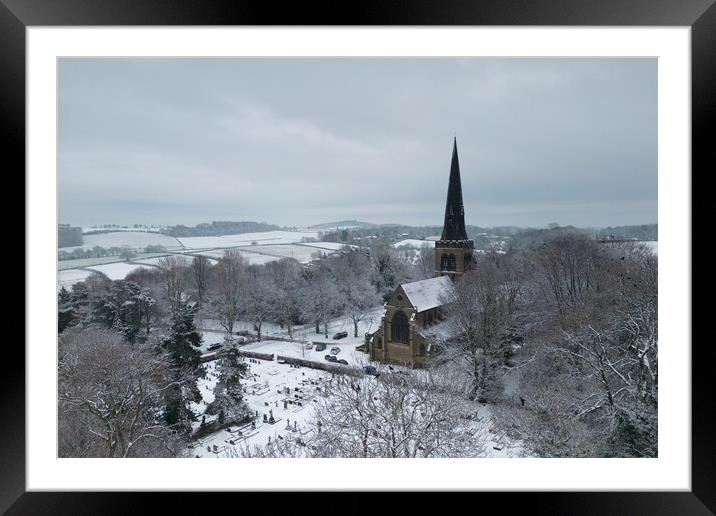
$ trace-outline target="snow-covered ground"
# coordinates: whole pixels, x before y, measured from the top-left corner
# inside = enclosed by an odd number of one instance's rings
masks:
[[[76,283],[83,281],[89,277],[93,272],[89,270],[73,269],[69,270],[62,270],[58,272],[58,291],[61,287],[65,287],[68,291]]]
[[[281,258],[293,258],[302,263],[310,262],[315,257],[319,256],[323,253],[332,254],[334,251],[325,250],[299,245],[261,245],[257,246],[252,246],[245,251],[250,252],[254,252]]]
[[[339,250],[346,246],[351,248],[358,247],[353,245],[333,242],[306,242],[299,245],[304,246],[315,247],[320,249],[329,250]]]
[[[643,241],[645,242],[641,242],[646,245],[654,254],[658,255],[658,241]]]
[[[83,245],[79,246],[62,248],[62,250],[69,251],[76,249],[91,249],[96,246],[106,248],[127,246],[133,249],[143,249],[147,246],[152,245],[159,245],[164,246],[168,250],[181,248],[181,245],[177,239],[163,234],[137,231],[118,231],[109,233],[85,235],[83,239]]]
[[[315,416],[314,406],[326,383],[330,382],[331,373],[306,367],[293,367],[289,364],[282,364],[275,361],[251,360],[245,359],[250,371],[248,377],[242,381],[245,399],[255,419],[255,429],[249,423],[240,428],[235,425],[196,440],[186,451],[186,457],[211,458],[226,458],[239,446],[264,445],[288,435],[299,434],[304,441],[310,441],[312,432],[308,424]],[[208,403],[214,400],[213,388],[216,384],[217,361],[205,363],[206,377],[198,382],[202,398],[201,403],[192,403],[191,407],[199,416],[194,424],[197,429]],[[523,449],[520,443],[509,443],[502,441],[503,434],[489,429],[485,446],[484,457],[518,457],[523,455]],[[489,405],[475,404],[475,409],[484,424],[490,427],[491,414]],[[273,424],[263,422],[263,415],[276,419]],[[384,371],[385,365],[375,363],[379,371]],[[216,416],[206,416],[208,422]],[[248,350],[247,345],[241,348]]]
[[[394,248],[407,247],[412,247],[416,248],[427,247],[434,247],[435,243],[434,241],[430,240],[406,239],[393,244]]]
[[[327,346],[324,351],[316,351],[314,346],[310,349],[306,349],[305,345],[295,342],[265,340],[260,342],[255,342],[242,346],[241,349],[245,351],[249,351],[272,354],[295,358],[299,358],[313,362],[328,363],[325,359],[325,355],[330,354],[330,350],[335,347],[339,348],[340,352],[334,356],[338,359],[345,359],[349,366],[361,367],[369,363],[368,355],[355,349],[356,345],[352,343],[346,343],[340,340],[323,339],[316,339],[316,342],[324,342]]]
[[[267,232],[247,233],[233,235],[194,237],[182,237],[178,239],[185,248],[224,248],[240,246],[248,246],[255,242],[258,244],[287,244],[299,242],[304,238],[318,238],[318,231],[265,231]]]
[[[320,333],[316,335],[314,324],[292,327],[292,337],[297,340],[319,341],[342,346],[356,346],[364,343],[364,334],[376,330],[380,324],[383,307],[377,307],[368,313],[358,325],[358,337],[354,337],[354,325],[349,317],[341,317],[330,321],[328,325],[328,339],[325,338],[323,325]],[[265,322],[262,326],[262,339],[269,340],[273,337],[288,337],[288,331],[286,327],[282,328],[276,323]],[[217,320],[205,318],[197,318],[196,324],[199,329],[203,330],[206,339],[206,332],[225,332]],[[234,331],[249,331],[254,333],[252,323],[245,321],[237,321],[234,326]],[[332,340],[333,335],[343,331],[347,332],[348,336],[342,339]]]
[[[112,228],[90,227],[81,227],[82,233],[86,233],[100,231],[125,232],[159,232],[162,228],[157,226],[157,227],[131,228]]]
[[[136,263],[131,263],[121,262],[119,263],[114,263],[90,267],[86,269],[98,271],[102,273],[112,280],[120,280],[125,278],[130,272],[143,267],[152,267]]]
[[[247,252],[237,248],[231,249],[238,252],[246,260],[249,265],[261,265],[282,259],[281,257],[267,254],[262,254],[258,252]],[[215,249],[217,250],[203,251],[198,254],[216,259],[223,257],[226,249]],[[256,247],[250,247],[253,249]]]

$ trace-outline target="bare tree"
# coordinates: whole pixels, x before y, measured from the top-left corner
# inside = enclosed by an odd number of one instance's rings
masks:
[[[304,300],[302,310],[306,319],[316,322],[316,333],[319,333],[321,324],[323,325],[324,331],[324,335],[328,337],[328,322],[334,317],[340,314],[341,308],[339,301],[339,295],[334,278],[328,266],[323,262],[318,262],[318,264],[310,273],[304,284],[303,294]]]
[[[183,380],[174,378],[169,372],[170,366],[167,357],[148,344],[140,343],[131,344],[115,333],[90,329],[81,332],[70,330],[62,334],[59,343],[58,396],[60,424],[60,455],[70,452],[74,456],[126,457],[158,456],[177,456],[182,445],[181,436],[162,423],[161,414],[164,395],[168,389],[182,385]],[[74,442],[73,446],[67,446],[67,442]],[[62,434],[73,431],[74,435]]]
[[[488,429],[485,423],[477,420],[473,411],[463,400],[428,383],[419,381],[413,376],[396,376],[379,379],[336,375],[325,388],[324,395],[313,408],[313,415],[307,426],[309,438],[298,438],[288,432],[280,441],[273,440],[264,446],[242,447],[229,452],[229,456],[258,457],[347,457],[358,458],[475,457],[483,454],[488,437]]]
[[[286,326],[289,336],[292,337],[292,330],[295,323],[301,318],[301,265],[294,259],[283,259],[267,263],[265,267],[273,288],[272,296],[273,312],[281,327]]]
[[[478,261],[476,267],[456,280],[453,291],[445,300],[450,306],[448,313],[455,338],[448,342],[435,342],[439,355],[438,360],[449,364],[464,372],[467,379],[467,395],[470,400],[479,399],[485,402],[489,385],[488,380],[494,373],[496,367],[505,365],[510,355],[512,341],[515,331],[515,317],[521,289],[513,271],[514,265],[508,257],[492,254]]]
[[[196,289],[199,307],[203,307],[205,295],[208,285],[208,276],[210,267],[210,263],[207,257],[200,255],[193,257],[191,265],[192,278]]]
[[[216,291],[213,303],[219,322],[228,334],[232,335],[235,322],[238,318],[241,311],[241,304],[242,288],[245,278],[246,261],[238,251],[227,250],[215,267],[216,275]]]
[[[185,290],[186,278],[188,263],[185,256],[172,255],[160,259],[158,264],[161,271],[166,296],[170,312],[174,313],[182,302],[182,294]]]
[[[254,329],[257,333],[258,341],[262,338],[262,329],[263,323],[275,314],[275,304],[271,302],[278,294],[273,284],[269,280],[264,273],[264,269],[259,266],[249,266],[245,282],[242,289],[243,295],[243,313],[253,324]]]
[[[358,337],[358,324],[366,318],[374,308],[381,306],[381,299],[370,281],[371,268],[370,259],[363,250],[351,250],[343,254],[332,262],[331,266],[339,295],[338,302],[344,312],[351,318],[354,328],[354,337]]]

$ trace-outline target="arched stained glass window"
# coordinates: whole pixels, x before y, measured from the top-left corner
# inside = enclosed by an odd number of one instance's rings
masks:
[[[409,326],[408,319],[402,311],[397,311],[393,318],[391,325],[391,340],[395,342],[404,343],[409,343]]]

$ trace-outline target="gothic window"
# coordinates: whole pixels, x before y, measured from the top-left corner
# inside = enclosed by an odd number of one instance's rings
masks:
[[[456,270],[456,259],[454,254],[443,254],[441,257],[441,267],[440,265],[441,270],[452,271]]]
[[[409,343],[409,326],[408,319],[402,311],[397,311],[393,318],[391,325],[391,340],[394,342],[405,343]]]
[[[447,270],[448,256],[444,254],[440,256],[442,257],[441,258],[440,269],[443,270]]]

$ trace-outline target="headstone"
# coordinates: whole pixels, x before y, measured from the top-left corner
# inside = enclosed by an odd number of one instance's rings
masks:
[[[287,408],[287,404],[288,406],[287,400],[284,400],[283,407],[285,411]]]
[[[267,421],[267,415],[265,414],[263,414],[263,422],[266,423]]]

